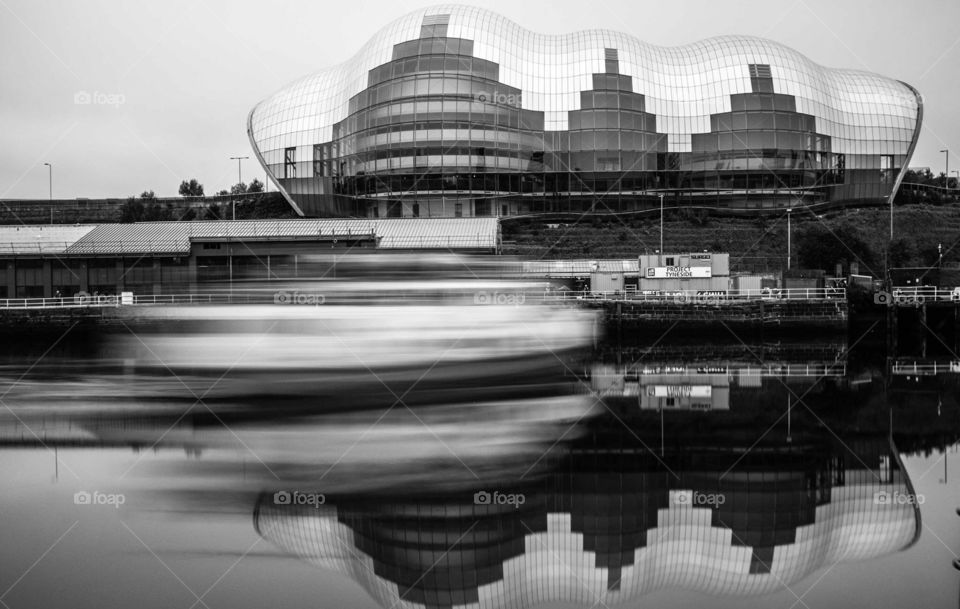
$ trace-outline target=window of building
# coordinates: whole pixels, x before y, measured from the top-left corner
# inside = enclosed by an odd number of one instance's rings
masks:
[[[285,149],[284,162],[284,178],[296,178],[296,147],[290,147]]]
[[[421,26],[421,38],[446,37],[450,18],[450,14],[439,14],[435,15],[425,15]]]
[[[605,48],[605,72],[609,74],[619,74],[618,53],[617,49]]]
[[[463,204],[461,203],[456,203],[454,208],[455,210],[455,217],[463,217]]]
[[[666,257],[665,260],[665,265],[668,266],[674,266],[674,257]]]
[[[321,177],[324,175],[323,168],[323,145],[319,144],[315,144],[313,151],[313,171],[314,177]]]
[[[415,203],[413,204],[412,205],[412,216],[417,218],[420,217],[420,207],[419,203]]]
[[[751,81],[752,91],[755,93],[773,93],[772,75],[769,64],[748,64]]]
[[[881,183],[892,183],[894,179],[893,162],[893,155],[880,155]]]

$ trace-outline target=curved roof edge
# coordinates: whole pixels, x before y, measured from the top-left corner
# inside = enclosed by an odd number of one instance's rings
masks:
[[[250,111],[247,116],[247,133],[249,142],[257,160],[264,169],[269,180],[274,183],[278,190],[291,207],[299,216],[304,217],[304,212],[275,177],[273,173],[267,169],[268,166],[264,159],[253,134],[252,123],[253,115],[262,102],[260,101]]]
[[[914,153],[917,145],[922,125],[924,110],[923,97],[915,87],[903,81],[898,81],[912,91],[916,99],[917,107],[916,126],[907,152],[905,161],[895,181],[894,185],[888,198],[888,204],[892,207],[894,201]],[[890,237],[892,242],[893,236],[893,219],[891,210],[891,218]]]

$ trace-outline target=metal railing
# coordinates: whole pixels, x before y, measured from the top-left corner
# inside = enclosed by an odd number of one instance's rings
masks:
[[[941,361],[925,361],[893,360],[891,364],[890,374],[901,376],[907,375],[918,376],[933,376],[941,374],[960,374],[960,361],[955,360]]]
[[[719,305],[763,301],[767,302],[790,301],[818,301],[842,303],[846,301],[846,291],[842,288],[810,288],[709,291],[642,291],[595,292],[549,291],[531,290],[521,287],[514,290],[532,302],[556,303],[565,302],[643,302],[667,304],[690,304]],[[40,298],[14,298],[0,299],[0,309],[61,309],[96,308],[147,305],[242,304],[277,304],[277,291],[261,292],[216,293],[198,294],[191,293],[143,295],[90,294],[84,293],[66,297]],[[342,303],[348,302],[362,304],[369,295],[388,300],[404,300],[407,295],[414,299],[429,300],[432,294],[379,292],[367,294],[361,290],[358,294],[340,296],[332,291],[326,299]],[[463,294],[485,293],[482,285],[476,289],[460,290]],[[942,295],[954,293],[941,290]]]
[[[139,305],[180,304],[217,304],[264,303],[273,302],[272,296],[260,295],[223,293],[225,294],[175,294],[153,295],[134,295],[126,298],[121,295],[102,295],[92,294],[47,298],[16,298],[0,299],[0,309],[54,309],[99,308]]]
[[[846,302],[846,288],[795,288],[785,289],[765,288],[757,289],[714,291],[693,290],[657,291],[573,292],[569,291],[548,293],[545,298],[548,301],[600,301],[645,302],[684,304],[718,304],[757,301],[773,302],[787,300],[815,300],[837,302]]]
[[[914,287],[906,286],[894,286],[890,292],[881,291],[875,294],[875,300],[879,304],[902,305],[914,305],[926,302],[955,302],[960,303],[960,287],[948,288],[929,286]]]

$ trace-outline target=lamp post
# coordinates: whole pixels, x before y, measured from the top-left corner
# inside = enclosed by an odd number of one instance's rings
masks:
[[[939,151],[945,153],[945,176],[944,187],[947,188],[947,182],[949,175],[949,149],[943,149]]]
[[[48,171],[49,193],[49,199],[52,203],[52,164],[45,161],[44,165],[48,167]]]
[[[663,236],[664,214],[664,194],[660,192],[659,196],[660,200],[660,253],[661,261],[664,253],[663,244]]]
[[[50,222],[51,226],[54,222],[53,218],[54,214],[52,204],[52,164],[44,162],[44,165],[48,167],[48,182],[49,188],[48,195],[48,199],[50,203]]]
[[[790,270],[791,268],[792,250],[791,233],[792,235],[791,224],[791,216],[792,208],[787,208],[787,218],[788,222],[787,233],[787,245],[788,249],[787,262],[787,269]]]
[[[238,156],[234,157],[230,157],[230,160],[238,160],[238,184],[242,184],[242,160],[245,160],[249,158],[248,156]],[[235,199],[232,199],[232,220],[235,220]]]

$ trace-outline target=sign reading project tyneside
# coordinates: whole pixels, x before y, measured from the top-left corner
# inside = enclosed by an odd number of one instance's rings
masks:
[[[648,267],[646,270],[646,277],[655,279],[666,278],[711,278],[711,267],[703,266],[704,267],[676,266],[667,266],[665,267]]]

